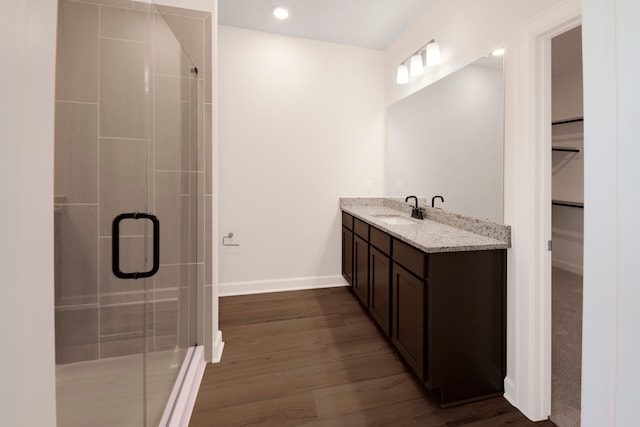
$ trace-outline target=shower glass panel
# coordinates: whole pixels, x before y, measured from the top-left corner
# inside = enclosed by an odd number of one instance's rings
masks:
[[[57,389],[58,426],[158,426],[190,346],[196,345],[196,300],[200,256],[197,243],[203,179],[200,164],[201,137],[197,120],[201,101],[197,70],[164,18],[152,4],[122,0],[87,1],[59,0],[56,93],[55,158],[55,290]],[[119,225],[118,264],[123,272],[147,272],[159,261],[158,273],[148,278],[120,279],[112,272],[113,219],[122,213],[146,213],[159,219],[159,235],[155,234],[150,220],[126,218]],[[159,238],[159,260],[154,260],[154,238]]]

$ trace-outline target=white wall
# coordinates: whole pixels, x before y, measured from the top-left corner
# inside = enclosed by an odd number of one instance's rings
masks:
[[[53,294],[53,134],[55,50],[57,3],[47,0],[15,0],[0,2],[0,49],[3,65],[0,70],[0,201],[0,223],[2,227],[0,242],[0,269],[2,273],[0,281],[0,341],[2,345],[0,408],[2,426],[55,426],[55,412]]]
[[[241,245],[234,248],[220,247],[220,268],[221,294],[274,290],[287,288],[345,284],[340,275],[340,222],[338,198],[342,196],[382,195],[383,178],[382,174],[384,110],[383,53],[379,51],[219,26],[219,72],[220,228],[221,236],[233,231],[234,237],[229,242]]]
[[[638,215],[640,208],[640,184],[638,130],[640,87],[636,81],[640,71],[640,51],[637,46],[639,35],[637,20],[640,15],[640,3],[635,0],[583,0],[584,107],[585,113],[585,149],[589,155],[585,159],[585,225],[582,402],[582,425],[586,427],[637,426],[640,343],[638,336],[640,313],[636,306],[640,300],[638,242],[640,238]]]

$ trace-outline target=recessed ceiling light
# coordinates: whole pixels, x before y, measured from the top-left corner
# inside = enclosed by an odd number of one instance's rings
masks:
[[[288,18],[289,14],[288,10],[284,8],[280,7],[278,7],[273,10],[273,14],[277,19],[284,20]]]
[[[492,55],[495,56],[500,56],[504,55],[505,51],[505,49],[501,48],[502,49],[497,49],[492,52]]]

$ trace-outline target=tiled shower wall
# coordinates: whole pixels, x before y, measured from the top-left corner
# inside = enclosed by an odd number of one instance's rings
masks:
[[[147,22],[146,4],[121,1],[114,5],[62,0],[59,5],[56,93],[55,178],[56,275],[55,280],[56,328],[56,360],[60,364],[143,352],[144,347],[145,293],[148,346],[149,351],[169,350],[211,338],[210,328],[205,332],[205,319],[210,318],[211,268],[211,161],[204,161],[211,156],[211,87],[204,82],[210,73],[211,15],[178,9],[163,9],[164,18],[155,12]],[[161,223],[161,269],[154,278],[142,281],[116,279],[111,272],[111,221],[119,212],[155,212]],[[145,251],[150,247],[144,236],[144,223],[137,221],[123,226],[121,256],[123,271],[144,270]],[[148,57],[150,64],[149,95],[145,91],[145,65]],[[198,322],[198,336],[187,332],[189,322]],[[196,303],[200,305],[198,319],[191,319],[186,313],[195,312]],[[198,74],[191,73],[194,65],[198,68]],[[177,32],[180,43],[171,32]]]

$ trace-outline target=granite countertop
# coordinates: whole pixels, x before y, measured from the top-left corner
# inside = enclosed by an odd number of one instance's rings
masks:
[[[441,222],[428,219],[423,220],[413,219],[405,209],[398,209],[380,204],[341,203],[341,209],[345,212],[427,253],[448,252],[482,250],[505,249],[510,247],[510,227],[504,226],[508,228],[508,240],[504,236],[496,235],[495,238],[465,230],[461,228]],[[412,222],[411,224],[397,225],[392,225],[382,221],[383,216],[395,216],[407,219]]]

